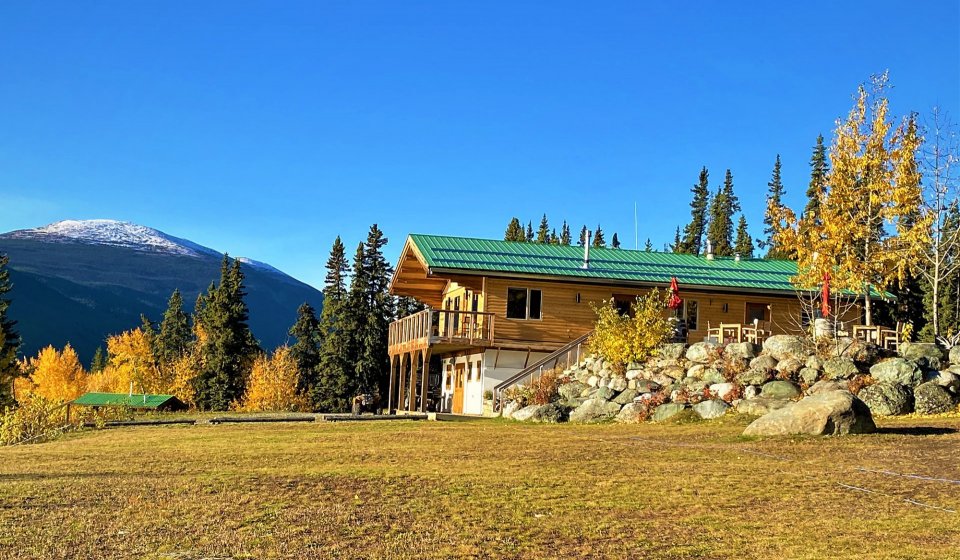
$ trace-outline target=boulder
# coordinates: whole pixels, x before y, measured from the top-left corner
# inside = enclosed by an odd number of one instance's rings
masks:
[[[733,383],[726,382],[714,384],[709,386],[709,390],[720,399],[727,400],[734,392],[737,386]]]
[[[569,408],[557,403],[550,403],[539,407],[529,416],[529,421],[540,423],[558,423],[566,420],[569,413]]]
[[[511,418],[513,414],[521,408],[521,404],[517,401],[509,401],[503,405],[501,414],[503,418]]]
[[[512,419],[518,421],[526,421],[530,419],[533,415],[540,407],[542,405],[529,405],[518,410],[514,412],[511,416]]]
[[[743,385],[761,385],[771,379],[772,375],[769,371],[760,370],[751,368],[737,375],[736,380]]]
[[[594,399],[600,399],[608,401],[612,399],[616,396],[617,392],[609,387],[600,387],[593,396]]]
[[[707,366],[703,364],[695,364],[687,369],[687,377],[690,377],[698,379],[702,379]]]
[[[687,408],[684,404],[676,403],[664,403],[657,407],[651,417],[651,420],[655,422],[661,422],[669,419],[675,416]]]
[[[583,392],[585,390],[590,388],[587,385],[577,381],[563,384],[558,387],[558,392],[561,397],[568,400],[579,397]]]
[[[716,399],[709,399],[693,405],[693,411],[699,416],[704,419],[713,419],[724,415],[730,407],[727,403],[722,400]]]
[[[875,362],[879,353],[879,348],[874,344],[858,339],[847,337],[842,337],[837,339],[834,354],[862,363],[870,363]]]
[[[934,382],[926,382],[917,386],[914,390],[915,412],[922,414],[939,414],[953,411],[957,405],[956,397],[946,389],[938,385]]]
[[[960,393],[960,377],[955,373],[948,370],[937,372],[935,372],[924,381],[930,381],[934,382],[938,385],[947,389],[953,393]]]
[[[592,375],[587,379],[586,383],[591,387],[597,387],[600,381],[599,377],[595,375]]]
[[[634,401],[634,400],[639,394],[636,390],[632,389],[626,389],[615,398],[614,398],[612,402],[622,405],[625,405]]]
[[[649,393],[658,391],[660,389],[660,385],[656,382],[649,380],[641,379],[637,380],[635,389],[639,393]]]
[[[790,335],[775,335],[766,339],[763,344],[763,351],[777,360],[783,360],[788,358],[792,358],[800,360],[806,360],[808,354],[807,345],[802,337]]]
[[[736,406],[737,413],[757,416],[762,416],[785,407],[793,402],[786,399],[773,399],[760,397],[749,399],[742,399]]]
[[[902,357],[915,362],[922,367],[932,369],[939,370],[944,365],[944,352],[934,343],[915,343],[903,342],[899,348],[899,353]]]
[[[626,380],[633,380],[642,377],[644,372],[642,368],[638,368],[634,369],[628,369],[625,374]]]
[[[828,391],[809,396],[757,419],[748,426],[742,434],[746,436],[768,436],[801,434],[816,435],[839,435],[875,432],[876,428],[869,407],[848,391]]]
[[[817,370],[822,370],[823,366],[824,360],[818,356],[812,355],[808,357],[805,363],[805,367],[810,369]]]
[[[820,380],[815,383],[807,390],[807,394],[811,395],[823,392],[842,390],[848,390],[848,384],[845,382],[841,382],[826,380]]]
[[[960,365],[960,345],[954,346],[949,350],[949,363],[956,365]]]
[[[771,372],[775,371],[779,361],[773,357],[768,355],[763,355],[751,360],[749,364],[749,369],[767,372]]]
[[[910,390],[900,383],[886,381],[863,387],[857,395],[870,409],[873,414],[884,416],[900,415],[910,413],[913,409],[913,395]]]
[[[807,367],[803,367],[798,373],[798,378],[804,383],[808,385],[814,384],[817,380],[820,374],[819,370]]]
[[[722,383],[726,382],[726,378],[715,368],[711,367],[704,370],[702,379],[705,383],[710,384]]]
[[[675,380],[672,378],[662,374],[658,373],[650,378],[650,381],[659,386],[664,387],[668,386],[673,384]]]
[[[683,379],[686,375],[686,371],[684,368],[677,366],[671,366],[661,369],[660,374],[671,378],[675,380]]]
[[[615,391],[624,391],[627,387],[627,378],[619,376],[616,376],[611,379],[608,385],[609,388]]]
[[[615,421],[622,423],[638,423],[642,421],[648,409],[646,403],[634,402],[625,405],[615,417]]]
[[[923,375],[921,369],[913,362],[900,357],[895,357],[880,362],[874,365],[870,369],[870,374],[875,381],[894,383],[907,386],[915,386],[922,382]]]
[[[614,417],[620,412],[621,406],[615,403],[600,399],[593,398],[586,401],[570,413],[569,418],[571,422],[577,422],[582,423],[603,421]]]
[[[782,376],[795,377],[804,366],[802,362],[794,358],[787,358],[779,362],[776,367],[776,371],[780,373]]]
[[[669,343],[661,345],[657,352],[658,356],[666,359],[677,360],[684,356],[686,347],[686,345],[682,343]]]
[[[761,389],[761,397],[776,399],[792,399],[800,396],[801,392],[799,388],[791,382],[782,380],[774,380],[764,384]]]
[[[687,360],[697,363],[710,363],[716,356],[716,349],[719,345],[708,342],[699,342],[690,346],[686,353]]]
[[[853,360],[847,357],[834,357],[824,362],[823,366],[824,376],[828,380],[848,379],[856,375],[859,371]]]
[[[754,399],[758,397],[759,391],[757,387],[753,385],[748,385],[744,387],[743,394],[744,392],[743,399]]]
[[[731,343],[726,345],[723,352],[724,356],[728,358],[732,358],[751,359],[756,357],[756,349],[753,343],[747,342],[740,343]]]

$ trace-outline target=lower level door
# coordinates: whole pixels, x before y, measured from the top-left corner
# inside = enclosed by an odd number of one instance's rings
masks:
[[[452,408],[452,412],[456,414],[463,414],[464,392],[464,375],[465,371],[464,364],[456,364],[454,368],[454,388]]]

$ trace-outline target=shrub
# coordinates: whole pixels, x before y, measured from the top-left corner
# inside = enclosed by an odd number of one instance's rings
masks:
[[[665,299],[657,289],[643,296],[639,296],[631,307],[634,316],[621,315],[614,306],[612,298],[608,304],[593,308],[597,315],[594,332],[588,344],[590,350],[611,364],[612,369],[622,372],[628,363],[644,361],[655,354],[656,350],[667,340],[672,328],[665,313]]]
[[[869,375],[855,375],[848,383],[848,388],[850,392],[856,395],[866,386],[875,384],[875,380]]]
[[[514,385],[503,391],[503,403],[514,401],[518,402],[522,406],[526,406],[527,403],[532,402],[533,394],[530,387],[523,385]]]
[[[562,380],[561,378],[562,372],[557,370],[548,370],[530,384],[530,400],[531,404],[542,405],[558,400],[559,396],[558,390]]]
[[[9,445],[19,443],[46,441],[55,437],[67,428],[65,416],[65,409],[61,403],[47,398],[37,393],[33,393],[21,398],[17,407],[5,409],[0,418],[0,445]]]

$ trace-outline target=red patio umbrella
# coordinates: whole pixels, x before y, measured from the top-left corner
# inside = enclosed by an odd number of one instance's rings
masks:
[[[821,304],[821,313],[826,319],[830,314],[830,277],[829,273],[824,273],[823,280],[823,284],[821,296],[822,301]]]
[[[677,281],[676,277],[672,277],[670,287],[670,291],[671,293],[668,302],[668,307],[675,310],[680,308],[682,306],[683,302],[679,295],[679,290]]]

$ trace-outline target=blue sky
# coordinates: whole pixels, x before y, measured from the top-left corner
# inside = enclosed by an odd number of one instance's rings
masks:
[[[689,3],[583,2],[71,2],[4,2],[0,14],[0,230],[34,227],[62,219],[109,218],[138,222],[222,250],[270,263],[319,287],[329,247],[338,233],[352,250],[376,221],[391,239],[387,256],[394,261],[406,234],[416,232],[500,238],[511,215],[536,222],[545,211],[554,223],[598,224],[632,246],[634,201],[639,205],[641,245],[647,236],[660,248],[688,218],[689,189],[705,164],[716,187],[729,167],[753,234],[760,236],[764,194],[776,153],[781,153],[788,204],[800,206],[808,178],[808,159],[818,132],[830,137],[835,119],[848,111],[857,84],[884,70],[890,70],[892,111],[899,115],[940,105],[960,120],[960,2],[695,2]]]

